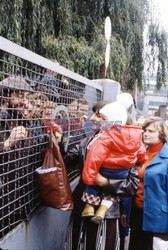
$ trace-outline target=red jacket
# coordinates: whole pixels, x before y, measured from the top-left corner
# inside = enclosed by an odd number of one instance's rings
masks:
[[[90,148],[86,158],[82,175],[83,180],[85,184],[89,185],[93,184],[98,173],[100,168],[101,167],[114,170],[116,169],[131,168],[134,164],[138,162],[138,163],[143,164],[147,158],[146,155],[146,151],[142,143],[142,129],[137,126],[126,125],[120,127],[120,130],[114,126],[110,129],[102,133],[90,146]]]

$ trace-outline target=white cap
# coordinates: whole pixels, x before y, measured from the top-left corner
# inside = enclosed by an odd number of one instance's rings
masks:
[[[131,95],[128,93],[122,93],[117,96],[117,101],[106,105],[101,109],[100,110],[99,112],[107,117],[110,122],[113,121],[114,123],[118,121],[119,122],[123,125],[125,125],[127,120],[127,111],[126,109],[130,107],[133,103],[133,99]]]

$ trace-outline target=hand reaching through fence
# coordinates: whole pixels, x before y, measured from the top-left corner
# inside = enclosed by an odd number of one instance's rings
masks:
[[[16,145],[19,140],[27,138],[28,134],[28,131],[24,128],[26,127],[21,126],[17,126],[19,127],[16,127],[12,129],[9,137],[4,143],[4,150],[8,150],[14,146]]]
[[[56,124],[55,122],[50,119],[47,119],[46,122],[46,132],[49,133],[52,131],[53,131],[53,133],[57,142],[60,142],[61,140],[62,134],[62,130],[61,126]]]

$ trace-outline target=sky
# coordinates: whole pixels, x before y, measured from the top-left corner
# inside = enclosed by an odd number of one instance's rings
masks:
[[[167,32],[168,30],[168,0],[156,0],[158,8],[158,12],[160,9],[160,18],[159,16],[160,21],[165,28]]]

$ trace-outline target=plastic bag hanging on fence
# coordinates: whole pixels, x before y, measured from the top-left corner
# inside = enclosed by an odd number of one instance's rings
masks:
[[[48,147],[43,154],[43,163],[42,167],[41,167],[36,170],[37,174],[38,184],[39,184],[40,194],[42,202],[44,205],[59,209],[64,211],[73,209],[73,199],[71,190],[66,170],[64,162],[57,142],[54,136],[52,131],[50,134],[50,139]]]

